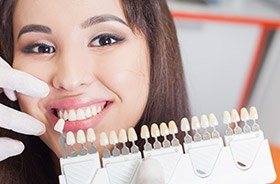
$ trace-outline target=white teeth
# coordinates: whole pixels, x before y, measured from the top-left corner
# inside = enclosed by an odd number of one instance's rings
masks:
[[[63,114],[63,118],[65,121],[68,120],[68,114],[66,110],[64,110]]]
[[[228,111],[224,111],[223,116],[223,120],[224,124],[227,124],[228,125],[232,122],[231,119],[230,113]]]
[[[258,119],[258,115],[256,107],[251,107],[249,111],[250,111],[249,115],[250,113],[250,119],[253,120],[257,120]]]
[[[197,130],[201,128],[200,125],[200,124],[199,120],[197,116],[193,116],[191,122],[192,128],[193,130]]]
[[[143,125],[141,128],[141,132],[140,135],[141,133],[141,138],[144,139],[148,139],[150,137],[150,133],[147,125]]]
[[[115,131],[110,131],[109,138],[110,144],[114,145],[118,143],[119,142],[118,139],[117,135]]]
[[[67,131],[66,137],[66,141],[67,145],[71,145],[71,146],[75,144],[76,142],[73,132],[69,131],[68,133]]]
[[[89,107],[87,107],[85,113],[86,118],[88,118],[92,116],[91,108]]]
[[[100,105],[97,109],[97,113],[99,113],[103,110],[102,109]]]
[[[89,128],[88,130],[87,128],[87,141],[90,142],[94,142],[96,140],[96,136],[94,131],[93,128]]]
[[[126,143],[128,139],[127,140],[127,135],[125,129],[121,129],[119,132],[119,142],[124,143]]]
[[[240,117],[236,109],[233,109],[231,112],[231,116],[232,122],[239,122],[240,121]]]
[[[102,132],[100,135],[100,144],[101,146],[105,146],[109,144],[109,141],[107,136],[105,132]]]
[[[249,114],[246,108],[243,107],[240,112],[241,118],[242,121],[245,122],[249,120],[250,119]]]
[[[169,135],[169,130],[166,124],[166,122],[165,124],[164,122],[160,124],[160,132],[162,136],[166,136]]]
[[[76,121],[77,119],[75,110],[71,109],[69,112],[68,116],[68,120],[71,121]]]
[[[200,123],[202,128],[208,128],[209,126],[209,122],[208,118],[204,113],[200,118]]]
[[[160,133],[159,128],[157,124],[153,123],[151,126],[151,136],[155,138],[160,136]]]
[[[82,144],[86,143],[86,139],[85,134],[83,130],[78,130],[77,133],[77,143]]]
[[[65,121],[63,119],[59,119],[55,125],[54,128],[54,130],[62,134],[63,133],[64,125],[65,125]]]
[[[129,128],[128,131],[128,138],[130,142],[136,141],[137,139],[137,135],[134,128]]]
[[[92,114],[93,116],[97,115],[97,110],[96,106],[93,106],[92,109]]]
[[[63,111],[61,110],[59,111],[58,112],[58,117],[61,119],[63,119]]]
[[[181,130],[186,132],[190,130],[190,125],[188,119],[185,117],[181,119]]]
[[[214,127],[218,125],[218,121],[216,117],[212,112],[209,116],[209,123],[211,127]]]
[[[85,113],[83,109],[78,109],[77,111],[76,118],[77,116],[77,120],[82,120],[86,118]]]
[[[177,134],[178,133],[178,129],[176,124],[175,121],[170,121],[168,124],[169,129],[169,133],[172,134]]]

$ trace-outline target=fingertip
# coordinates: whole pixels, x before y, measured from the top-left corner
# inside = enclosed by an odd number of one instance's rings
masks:
[[[14,155],[17,155],[22,153],[25,148],[24,144],[20,141],[15,140],[15,144],[13,144],[12,148],[14,151]]]

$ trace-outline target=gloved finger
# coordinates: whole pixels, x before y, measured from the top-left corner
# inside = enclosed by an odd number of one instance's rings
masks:
[[[34,97],[38,97],[38,98],[47,96],[49,92],[49,88],[47,84],[44,82],[27,73],[18,70],[12,69],[0,68],[0,87],[8,89],[17,91],[17,92],[25,94]]]
[[[24,148],[24,144],[22,142],[8,138],[4,137],[2,138],[0,138],[0,161],[1,161],[8,158],[9,157],[17,155],[23,152]]]
[[[0,105],[0,127],[7,129],[8,129],[21,133],[29,135],[40,135],[44,133],[45,131],[45,125],[36,119],[29,115],[24,113],[5,106],[1,104]]]
[[[12,68],[1,56],[0,59],[0,67],[7,68]]]
[[[164,174],[164,170],[161,164],[156,159],[150,158],[148,158],[143,160],[139,167],[135,177],[136,177],[134,181],[137,183],[135,184],[164,184],[165,182]]]
[[[14,91],[8,89],[4,89],[4,92],[7,97],[12,101],[16,101],[17,99],[16,95]]]

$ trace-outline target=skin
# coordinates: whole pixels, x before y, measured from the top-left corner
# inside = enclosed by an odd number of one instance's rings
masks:
[[[18,100],[22,111],[26,112],[44,123],[46,127],[46,132],[40,137],[50,148],[55,153],[57,157],[61,157],[61,150],[58,142],[59,134],[53,130],[54,124],[49,121],[46,116],[46,106],[51,102],[61,99],[73,97],[89,98],[93,99],[98,98],[108,98],[113,99],[113,103],[99,124],[93,127],[98,138],[100,133],[104,131],[108,134],[112,130],[127,129],[130,127],[134,127],[141,116],[147,102],[149,87],[149,53],[145,37],[139,32],[134,32],[126,25],[117,21],[112,20],[96,24],[86,28],[81,28],[81,23],[93,16],[106,15],[112,15],[117,17],[126,22],[120,3],[114,0],[85,0],[81,1],[73,0],[35,0],[18,0],[13,19],[14,53],[14,58],[13,67],[33,75],[38,78],[47,83],[50,89],[49,95],[42,99],[32,98],[21,94],[17,94]],[[92,41],[92,39],[104,33],[109,33],[124,38],[116,43],[114,39],[110,39],[114,44],[99,47],[99,40]],[[18,38],[19,33],[23,27],[30,24],[37,24],[46,26],[51,29],[51,33],[34,32],[30,32],[23,34]],[[54,48],[56,52],[44,53],[27,53],[23,50],[28,46],[37,43],[43,43],[47,44],[47,49],[51,50]],[[97,144],[99,152],[102,149]],[[38,48],[32,47],[33,51]]]

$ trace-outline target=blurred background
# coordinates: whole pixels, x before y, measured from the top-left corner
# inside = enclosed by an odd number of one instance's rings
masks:
[[[235,109],[239,110],[243,107],[257,106],[259,116],[259,123],[266,137],[270,141],[274,162],[278,176],[278,180],[274,183],[280,183],[280,124],[279,120],[280,112],[280,0],[169,0],[169,5],[174,17],[177,29],[183,60],[192,112],[193,115],[198,115],[214,113],[220,121],[220,125],[219,129],[222,130],[226,127],[222,123],[222,111]]]

